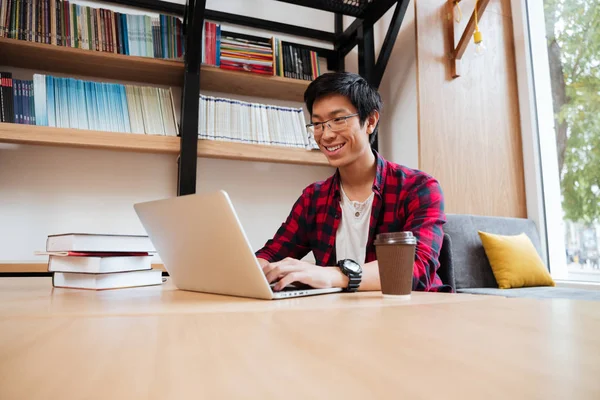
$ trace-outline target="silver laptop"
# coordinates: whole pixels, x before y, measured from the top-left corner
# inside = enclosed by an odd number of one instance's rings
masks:
[[[134,204],[135,210],[163,262],[165,267],[177,288],[184,290],[263,299],[278,299],[338,292],[340,288],[319,289],[288,287],[281,291],[274,292],[267,280],[254,254],[228,195],[224,190],[212,193],[181,196],[167,199]]]

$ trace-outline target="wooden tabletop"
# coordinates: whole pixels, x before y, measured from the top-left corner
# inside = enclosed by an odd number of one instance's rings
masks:
[[[384,299],[380,293],[338,294],[274,301],[242,299],[175,290],[170,284],[154,287],[97,292],[51,288],[49,278],[1,278],[0,283],[0,399],[153,399],[218,398],[279,399],[283,398],[506,399],[600,399],[600,305],[595,302],[560,300],[506,299],[502,297],[417,293],[408,301]]]

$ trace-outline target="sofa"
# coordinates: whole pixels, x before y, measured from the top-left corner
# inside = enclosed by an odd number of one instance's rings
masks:
[[[477,230],[500,235],[516,235],[524,232],[533,243],[539,255],[542,256],[539,234],[535,224],[532,220],[519,218],[491,217],[469,215],[447,214],[447,222],[444,226],[444,239],[440,254],[440,268],[438,273],[443,281],[451,286],[459,293],[494,295],[510,297],[549,298],[563,298],[600,301],[600,290],[593,290],[550,286],[499,289]]]

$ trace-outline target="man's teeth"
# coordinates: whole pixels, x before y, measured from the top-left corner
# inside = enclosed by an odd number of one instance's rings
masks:
[[[332,152],[337,150],[343,146],[343,144],[339,144],[341,145],[338,145],[334,147],[326,147],[328,151]]]

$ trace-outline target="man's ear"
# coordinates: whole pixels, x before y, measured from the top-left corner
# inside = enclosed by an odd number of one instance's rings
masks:
[[[379,112],[375,109],[367,118],[366,123],[367,127],[366,128],[367,133],[370,135],[374,132],[379,120]]]

